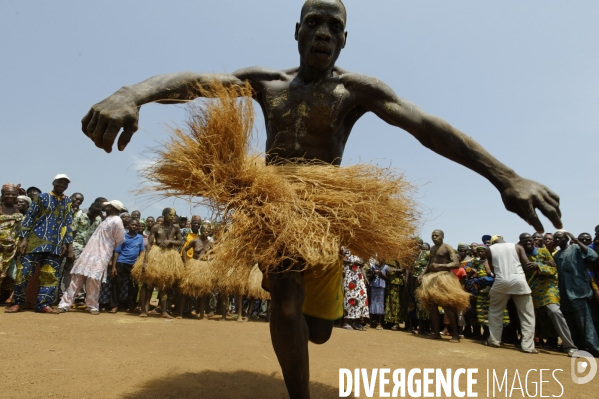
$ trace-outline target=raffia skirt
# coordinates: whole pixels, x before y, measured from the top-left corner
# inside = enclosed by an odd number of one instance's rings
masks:
[[[188,260],[186,265],[183,270],[179,284],[179,288],[184,295],[191,296],[202,296],[210,294],[213,291],[215,283],[215,278],[214,271],[209,262],[192,258]]]
[[[144,259],[144,255],[140,256],[134,265],[131,274],[139,283],[146,284],[157,288],[161,290],[172,287],[175,283],[179,281],[184,270],[184,266],[181,257],[176,249],[164,249],[154,245],[149,252],[147,266],[144,273],[142,269]]]
[[[437,306],[452,308],[458,311],[464,311],[470,307],[470,294],[464,291],[457,278],[452,272],[448,271],[443,272],[429,273],[423,275],[421,286],[416,290],[415,294],[424,307]]]

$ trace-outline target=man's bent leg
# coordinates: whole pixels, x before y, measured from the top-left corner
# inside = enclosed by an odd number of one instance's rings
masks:
[[[63,295],[57,307],[68,310],[70,309],[74,302],[75,297],[83,285],[87,277],[77,274],[71,276],[70,283]]]
[[[574,344],[568,327],[565,318],[562,313],[558,304],[546,304],[547,313],[558,335],[562,341],[562,347],[565,353],[572,349],[577,349],[576,345]]]
[[[101,280],[96,280],[91,278],[87,278],[86,283],[85,282],[87,292],[85,302],[89,310],[99,310],[99,303],[100,293],[102,282]]]
[[[517,310],[520,321],[520,326],[522,335],[521,344],[522,350],[526,352],[535,352],[535,346],[534,340],[535,330],[535,320],[534,307],[531,295],[527,294],[525,295],[513,295],[512,297]]]
[[[309,364],[308,343],[309,331],[302,310],[305,294],[302,274],[298,271],[289,271],[268,274],[272,304],[270,324],[271,340],[281,368],[290,398],[298,398],[305,399],[310,398],[309,385]]]
[[[303,314],[308,328],[308,338],[310,342],[317,344],[323,344],[328,341],[332,333],[334,321],[330,320],[326,320]]]

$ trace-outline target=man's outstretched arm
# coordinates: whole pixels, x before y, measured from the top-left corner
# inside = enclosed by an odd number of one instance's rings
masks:
[[[519,176],[510,168],[498,161],[473,139],[456,129],[440,118],[426,113],[411,103],[401,99],[386,85],[371,78],[363,77],[356,83],[359,88],[361,105],[388,123],[401,128],[412,134],[421,144],[437,153],[474,171],[485,177],[498,189],[507,210],[516,213],[539,232],[544,231],[535,209],[539,209],[557,228],[561,228],[561,212],[559,206],[559,196],[543,185]]]
[[[118,148],[121,152],[127,145],[138,128],[139,108],[143,105],[151,102],[166,103],[179,103],[189,101],[201,96],[202,91],[208,88],[209,83],[215,80],[219,81],[225,85],[243,85],[242,81],[232,74],[200,74],[189,72],[183,72],[172,74],[155,76],[135,85],[125,86],[104,100],[94,105],[82,120],[82,130],[99,148],[103,148],[108,153],[112,151],[113,144],[120,130],[123,130],[118,141]]]

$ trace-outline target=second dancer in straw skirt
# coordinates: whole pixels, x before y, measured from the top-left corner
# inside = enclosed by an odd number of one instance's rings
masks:
[[[151,229],[147,247],[144,256],[139,257],[132,270],[132,275],[138,282],[143,284],[140,295],[141,317],[147,317],[147,307],[154,287],[159,289],[160,306],[163,318],[172,318],[167,312],[167,306],[166,301],[167,297],[166,290],[173,287],[179,280],[183,271],[183,262],[179,254],[178,249],[182,241],[180,227],[172,222],[177,212],[171,208],[165,208],[162,214],[164,221],[160,224],[155,224]]]
[[[458,279],[452,271],[458,269],[460,265],[455,252],[449,245],[443,243],[444,233],[440,229],[432,232],[432,239],[435,245],[431,248],[428,266],[420,277],[421,285],[416,291],[416,296],[423,305],[429,308],[434,339],[441,339],[439,327],[439,314],[438,305],[443,308],[450,323],[452,338],[450,342],[458,343],[460,339],[458,327],[458,313],[465,310],[469,307],[470,294],[464,291],[460,284]]]

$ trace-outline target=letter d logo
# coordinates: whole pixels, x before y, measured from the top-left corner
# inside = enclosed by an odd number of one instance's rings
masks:
[[[579,384],[585,384],[591,381],[595,376],[597,372],[597,363],[594,357],[589,353],[585,351],[579,350],[577,355],[573,356],[571,360],[571,377],[574,383]],[[585,373],[585,372],[588,372],[587,376],[581,377],[578,376]]]

